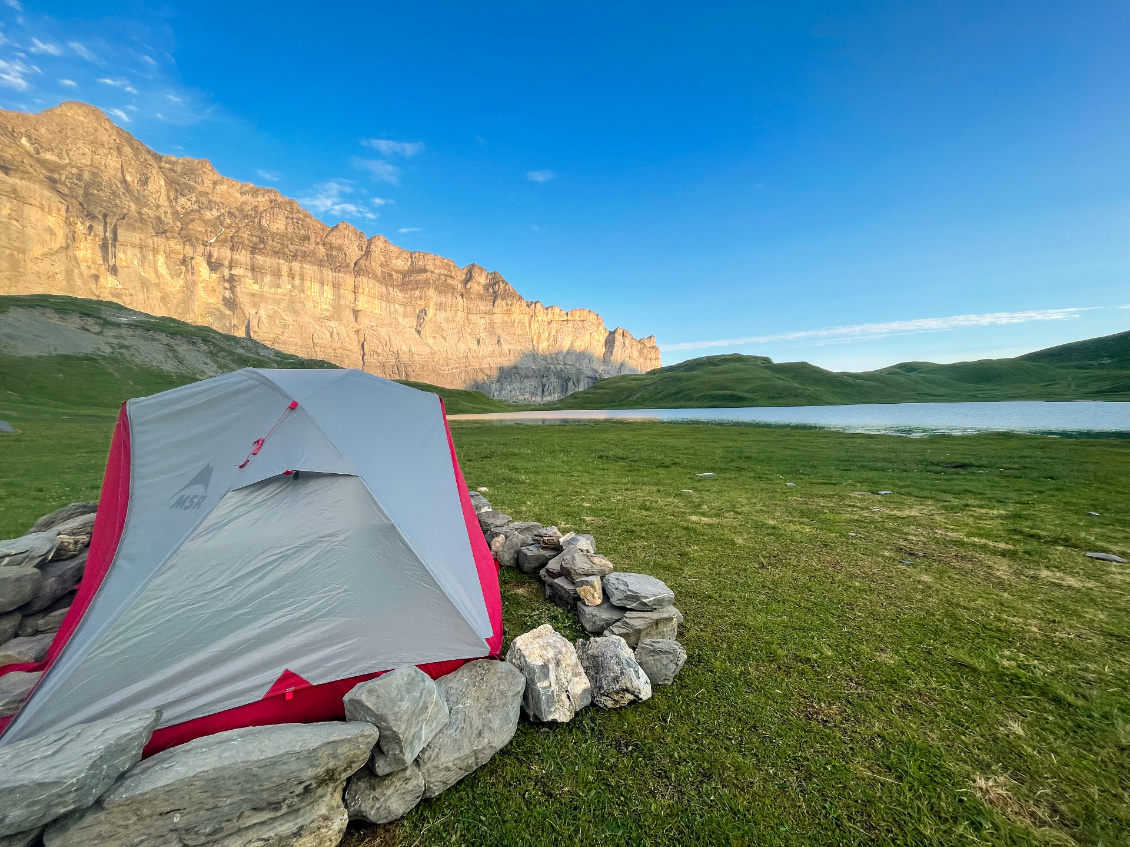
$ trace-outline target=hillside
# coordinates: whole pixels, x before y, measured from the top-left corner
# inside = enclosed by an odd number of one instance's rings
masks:
[[[804,362],[776,363],[765,357],[736,355],[708,356],[651,371],[645,374],[609,378],[548,406],[555,409],[618,408],[689,408],[858,404],[877,403],[1030,400],[1130,400],[1130,331],[1114,335],[1067,344],[1018,357],[949,364],[911,362],[863,373],[831,372]]]

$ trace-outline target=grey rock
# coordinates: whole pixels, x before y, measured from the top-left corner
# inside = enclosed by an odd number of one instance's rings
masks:
[[[400,818],[417,805],[424,795],[425,783],[418,763],[414,762],[406,768],[385,776],[376,776],[364,767],[351,777],[345,791],[344,800],[350,820],[362,820],[375,824],[384,824]]]
[[[13,664],[33,663],[43,661],[54,638],[54,633],[45,633],[39,635],[15,638],[0,647],[0,667]]]
[[[43,836],[47,847],[186,845],[236,847],[337,845],[349,820],[341,798],[346,779],[366,763],[379,731],[367,722],[329,722],[314,724],[288,724],[237,729],[197,739],[155,755],[131,769],[92,807],[51,824]]]
[[[600,576],[582,576],[575,578],[574,582],[580,601],[580,602],[588,606],[599,606],[603,600],[602,585]]]
[[[23,614],[30,614],[46,609],[77,586],[81,580],[87,561],[87,550],[72,559],[49,562],[38,569],[43,579],[37,595],[19,608]]]
[[[472,505],[476,513],[479,514],[492,510],[491,504],[484,495],[476,491],[470,491],[469,494]]]
[[[1091,511],[1086,514],[1089,516],[1101,516],[1101,514],[1100,513]]]
[[[652,695],[652,688],[649,679],[634,657],[632,651],[623,638],[613,635],[577,641],[577,654],[592,687],[592,702],[599,707],[606,709],[617,708],[649,699]]]
[[[70,606],[55,610],[45,610],[22,618],[17,634],[21,638],[45,634],[52,634],[57,632]]]
[[[614,570],[612,563],[605,557],[583,551],[577,547],[571,547],[559,554],[557,566],[563,574],[573,579],[582,576],[596,576],[603,577]]]
[[[1126,563],[1127,560],[1117,555],[1103,552],[1086,552],[1085,555],[1090,558],[1097,560],[1115,563]]]
[[[37,828],[35,829],[7,836],[0,836],[0,847],[31,847],[38,842],[43,828]]]
[[[687,656],[686,651],[678,641],[667,639],[643,639],[635,649],[635,657],[653,685],[670,685],[685,663]]]
[[[612,625],[625,616],[625,610],[614,606],[605,598],[598,606],[589,606],[583,603],[578,605],[576,609],[580,623],[585,632],[591,635],[601,635]]]
[[[22,616],[19,611],[12,611],[0,615],[0,645],[12,639],[17,633]]]
[[[58,533],[58,543],[52,555],[52,560],[66,559],[76,555],[88,546],[90,542],[95,518],[95,514],[91,513],[73,518],[54,526],[51,530]]]
[[[36,597],[43,583],[43,576],[37,568],[28,566],[0,567],[0,613],[5,613],[18,608]]]
[[[558,607],[568,611],[573,611],[579,601],[579,595],[574,583],[567,577],[561,576],[546,585],[546,596],[548,600]]]
[[[537,522],[513,522],[495,531],[497,535],[490,542],[492,552],[501,565],[516,568],[518,552],[522,547],[532,543],[535,531],[543,527]]]
[[[541,577],[543,582],[549,582],[563,575],[563,573],[560,568],[560,556],[556,556],[548,562],[546,566],[541,572]]]
[[[893,492],[889,490],[882,490],[877,492],[878,495],[889,495],[893,494]]]
[[[596,548],[595,539],[591,534],[577,533],[570,533],[569,538],[563,538],[562,545],[562,550],[567,550],[571,548],[576,548],[588,553],[594,553]]]
[[[650,611],[671,606],[674,600],[674,592],[662,581],[648,574],[622,573],[609,574],[603,581],[603,589],[605,594],[614,605],[637,611]]]
[[[513,639],[505,659],[523,673],[526,683],[522,704],[527,715],[536,722],[567,722],[580,710],[592,702],[589,682],[578,659],[575,647],[548,623]]]
[[[41,676],[41,672],[12,671],[0,676],[0,718],[7,717],[16,713]]]
[[[480,512],[477,516],[480,528],[485,533],[498,529],[505,526],[511,522],[510,516],[503,513],[491,510],[491,511]]]
[[[795,483],[787,482],[789,483],[785,483],[786,487],[796,487],[796,485]]]
[[[677,608],[671,606],[659,610],[651,611],[629,611],[620,619],[605,630],[605,634],[622,636],[633,649],[643,639],[677,639],[678,627],[683,621],[683,617]]]
[[[15,539],[0,540],[0,567],[37,567],[49,560],[58,543],[58,533],[54,531],[47,531],[26,535]]]
[[[546,548],[537,543],[533,543],[521,548],[518,553],[517,566],[521,572],[529,574],[539,571],[547,565],[550,560],[557,556],[557,551],[551,548]]]
[[[379,741],[369,765],[377,776],[381,776],[406,768],[449,719],[447,706],[435,682],[418,667],[403,667],[356,686],[344,698],[346,716],[349,720],[370,722],[380,730]]]
[[[450,721],[422,751],[418,759],[425,782],[424,797],[434,797],[483,765],[510,741],[516,731],[526,684],[525,676],[510,663],[491,660],[472,661],[439,681],[450,712]]]
[[[91,805],[127,770],[139,761],[144,747],[159,722],[160,714],[157,710],[144,710],[75,726],[60,732],[32,738],[0,748],[0,835],[6,836],[37,829],[68,813]]]
[[[712,472],[705,472],[703,473],[695,473],[696,477],[703,478],[714,478],[715,474]]]
[[[79,502],[70,504],[52,512],[38,519],[28,531],[28,534],[42,532],[48,530],[59,524],[80,516],[95,513],[97,509],[97,502]]]

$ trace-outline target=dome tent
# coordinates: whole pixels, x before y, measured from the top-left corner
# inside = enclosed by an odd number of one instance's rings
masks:
[[[116,425],[84,579],[44,662],[0,669],[45,671],[27,701],[4,729],[1,745],[137,708],[161,708],[164,717],[146,753],[236,726],[335,719],[343,715],[341,697],[358,682],[399,666],[415,665],[438,677],[470,659],[499,655],[503,635],[497,568],[481,533],[457,461],[439,397],[357,371],[244,369],[124,404]]]

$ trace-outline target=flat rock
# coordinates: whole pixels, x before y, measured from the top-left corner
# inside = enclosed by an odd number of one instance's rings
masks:
[[[22,616],[19,611],[12,611],[0,615],[0,645],[1,645],[13,638],[17,633]]]
[[[94,806],[49,825],[43,837],[46,847],[177,845],[213,845],[227,847],[337,844],[349,819],[341,799],[345,780],[366,763],[379,732],[368,722],[329,722],[241,728],[203,737],[155,755],[134,767],[111,787]]]
[[[505,659],[523,673],[526,683],[522,704],[527,715],[536,722],[566,722],[592,701],[589,682],[578,659],[575,647],[548,623],[513,639]]]
[[[157,710],[144,710],[75,726],[61,732],[35,737],[0,748],[0,836],[8,836],[29,830],[35,830],[68,813],[91,805],[127,770],[141,760],[142,750],[159,722],[160,714]]]
[[[542,529],[542,525],[536,522],[514,522],[494,532],[498,533],[490,543],[492,552],[501,565],[509,567],[516,567],[517,563],[518,551],[523,547],[533,543],[533,537],[536,530]]]
[[[625,610],[614,606],[605,598],[598,606],[590,606],[586,604],[579,604],[576,609],[580,623],[585,632],[591,635],[601,635],[612,625],[625,616]]]
[[[517,727],[527,680],[522,672],[508,662],[477,660],[440,679],[439,683],[450,712],[449,722],[421,752],[418,759],[425,782],[424,798],[434,797],[486,763],[512,739]]]
[[[579,595],[574,583],[567,577],[563,576],[557,578],[546,584],[545,590],[546,598],[560,608],[569,611],[574,611],[579,601]]]
[[[582,533],[570,533],[570,536],[562,539],[562,549],[565,550],[575,548],[588,553],[594,553],[596,546],[594,537],[590,534]]]
[[[500,512],[491,510],[478,513],[478,520],[481,530],[485,533],[498,529],[512,522],[510,516]]]
[[[0,847],[31,847],[38,843],[42,831],[42,827],[8,836],[0,836]]]
[[[12,567],[0,567],[0,613],[5,613],[18,608],[38,596],[39,591],[43,583],[43,576],[37,568],[29,566],[14,566]]]
[[[521,548],[518,553],[517,566],[522,573],[532,574],[547,566],[548,562],[557,556],[559,552],[554,549],[544,547],[535,542]]]
[[[592,687],[592,702],[599,707],[607,709],[616,708],[649,699],[652,695],[652,688],[648,677],[634,657],[631,649],[623,638],[613,635],[577,641],[577,654]]]
[[[0,718],[7,717],[16,713],[42,674],[41,672],[12,671],[0,676]]]
[[[90,544],[96,513],[90,513],[72,518],[56,525],[51,529],[59,534],[58,544],[52,555],[52,559],[64,559],[77,554]]]
[[[469,491],[470,500],[475,511],[478,514],[492,510],[491,502],[481,493],[477,491]]]
[[[79,556],[65,560],[48,562],[38,569],[43,578],[39,591],[35,596],[20,607],[22,614],[31,614],[47,608],[64,596],[78,585],[85,570],[87,559],[87,551],[83,551]]]
[[[79,516],[96,513],[97,507],[97,502],[79,502],[70,504],[52,512],[38,519],[28,531],[29,534],[41,532],[51,529],[58,524],[62,523]]]
[[[600,576],[582,576],[574,578],[574,584],[580,600],[584,604],[588,606],[598,606],[603,600],[602,585]]]
[[[14,638],[0,647],[0,668],[12,664],[36,663],[42,661],[46,656],[54,637],[53,632],[31,636]]]
[[[50,559],[58,542],[58,533],[54,531],[46,531],[31,534],[12,539],[0,540],[0,567],[37,567]]]
[[[52,634],[58,631],[64,618],[69,610],[69,605],[58,608],[49,608],[43,611],[23,616],[16,634],[21,637],[32,637],[44,634]],[[69,601],[72,598],[61,598]]]
[[[406,768],[449,719],[447,706],[436,684],[427,674],[415,667],[403,667],[354,687],[344,698],[346,719],[357,721],[367,721],[380,729],[379,743],[373,750],[370,766],[374,774],[381,776]]]
[[[637,611],[651,611],[673,605],[674,593],[665,583],[651,575],[619,572],[608,576],[603,580],[603,592],[615,606]]]
[[[677,639],[678,626],[683,622],[683,617],[677,608],[670,606],[656,611],[629,611],[621,618],[606,629],[605,633],[609,635],[618,635],[624,638],[630,646],[635,647],[643,639]]]
[[[611,573],[614,569],[612,563],[605,557],[586,552],[576,547],[570,547],[562,552],[558,557],[558,567],[564,575],[568,576],[572,579],[582,576],[596,576],[603,577]]]
[[[640,641],[634,652],[635,657],[653,685],[670,685],[685,663],[687,656],[686,651],[679,642],[671,639],[645,639]]]
[[[1085,555],[1090,558],[1097,560],[1115,563],[1126,563],[1127,560],[1117,555],[1103,552],[1086,552]]]
[[[351,777],[345,790],[344,801],[350,820],[362,820],[375,824],[384,824],[400,818],[417,805],[424,795],[425,783],[418,762],[414,762],[407,767],[385,776],[376,776],[364,767]]]

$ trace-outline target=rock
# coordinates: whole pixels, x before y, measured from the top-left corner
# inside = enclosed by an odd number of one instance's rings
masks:
[[[562,609],[573,612],[580,599],[574,583],[567,577],[561,576],[546,584],[546,599]]]
[[[449,719],[447,706],[435,682],[418,667],[403,667],[356,686],[344,698],[346,719],[371,723],[380,729],[379,743],[374,749],[370,764],[374,774],[381,776],[406,768]]]
[[[687,655],[686,651],[678,641],[667,639],[642,639],[634,651],[635,658],[646,674],[653,685],[670,685],[686,661]]]
[[[77,517],[95,513],[97,509],[97,502],[78,502],[65,506],[38,519],[28,531],[29,534],[46,531],[53,528],[58,524],[63,523]]]
[[[510,663],[486,659],[471,662],[438,681],[450,712],[449,722],[422,751],[417,760],[425,781],[425,799],[436,796],[484,764],[509,742],[516,731],[526,684],[525,676]]]
[[[893,494],[893,492],[889,490],[882,490],[877,492],[878,495],[889,495]]]
[[[560,556],[556,556],[550,560],[540,574],[543,582],[548,582],[563,575],[563,573],[560,568]]]
[[[53,633],[45,633],[40,635],[25,637],[16,637],[0,647],[0,668],[12,664],[36,663],[42,661],[46,656],[54,637]]]
[[[514,522],[495,531],[499,533],[490,543],[492,551],[501,565],[516,568],[518,552],[521,548],[532,543],[535,531],[542,528],[541,524],[534,522]]]
[[[478,515],[492,510],[491,503],[479,492],[470,490],[469,495],[474,510]]]
[[[157,710],[145,710],[78,725],[57,733],[32,738],[0,748],[0,837],[40,828],[65,814],[91,805],[127,770],[141,760],[142,751],[159,722],[160,714]]]
[[[17,633],[22,616],[19,611],[13,611],[0,615],[0,646],[13,638]]]
[[[664,583],[651,575],[619,572],[608,576],[603,580],[603,589],[605,594],[614,605],[637,611],[649,611],[671,606],[674,600],[674,592]]]
[[[575,578],[574,583],[578,596],[581,602],[588,606],[598,606],[603,601],[603,597],[601,579],[599,576],[583,576]]]
[[[1100,552],[1086,552],[1085,555],[1090,558],[1097,560],[1115,563],[1126,563],[1127,560],[1115,554]]]
[[[34,672],[12,671],[0,676],[0,718],[7,717],[16,713],[41,676],[42,672]]]
[[[400,818],[417,805],[424,795],[425,783],[418,762],[412,762],[408,767],[385,776],[376,776],[364,767],[351,777],[345,791],[344,802],[351,820],[362,820],[375,824],[384,824]]]
[[[679,491],[681,492],[679,493],[686,494],[694,494],[693,490],[688,489],[684,489]]]
[[[42,831],[42,827],[8,836],[0,836],[0,847],[30,847],[38,843]]]
[[[50,825],[43,836],[46,847],[173,845],[244,847],[337,845],[349,820],[341,798],[345,780],[365,764],[380,733],[368,722],[329,722],[312,724],[289,724],[242,728],[203,737],[156,754],[128,771],[93,807]]]
[[[695,473],[696,477],[703,478],[714,478],[715,474],[711,472],[706,472],[704,473]]]
[[[582,628],[590,635],[601,635],[612,625],[625,616],[625,610],[614,606],[605,598],[598,606],[592,606],[582,603],[575,608]]]
[[[623,638],[613,635],[577,641],[577,654],[592,687],[592,702],[599,707],[606,709],[617,708],[649,699],[652,695],[651,683]]]
[[[557,558],[557,566],[564,575],[574,579],[581,576],[595,576],[602,577],[613,572],[614,568],[611,562],[602,556],[586,552],[574,546],[563,551]]]
[[[530,719],[539,722],[567,722],[580,710],[591,702],[590,686],[573,645],[549,625],[545,624],[514,639],[505,659],[523,673],[526,683],[522,705]]]
[[[49,562],[38,569],[42,577],[42,583],[37,594],[19,608],[23,614],[31,614],[47,608],[64,596],[78,585],[84,572],[87,560],[87,553],[85,552],[68,560]]]
[[[544,568],[550,560],[557,556],[557,551],[551,548],[546,548],[537,543],[532,543],[520,549],[518,553],[517,566],[521,572],[529,574],[536,572]]]
[[[18,538],[0,541],[0,567],[37,567],[49,560],[58,542],[58,533],[54,531],[48,531],[26,535]]]
[[[567,550],[572,548],[576,548],[588,553],[595,553],[595,540],[593,536],[589,534],[579,533],[570,533],[568,538],[563,538],[562,543],[562,549]]]
[[[90,544],[95,515],[91,513],[73,518],[57,525],[51,530],[58,533],[58,543],[51,557],[53,561],[67,559],[78,554]]]
[[[68,596],[60,599],[58,609],[53,606],[39,612],[28,615],[24,615],[20,623],[17,635],[21,637],[29,637],[41,634],[57,632],[68,611],[72,597]]]
[[[477,491],[484,494],[489,492],[489,488],[487,487],[479,487],[475,490]]]
[[[677,639],[678,626],[683,622],[683,617],[677,608],[670,606],[656,611],[629,611],[621,618],[606,629],[605,634],[618,635],[624,638],[630,646],[635,647],[643,639]]]
[[[561,545],[562,534],[556,526],[548,526],[536,532],[533,537],[533,542],[543,547],[555,549],[559,551],[563,549]]]
[[[477,516],[480,527],[484,534],[505,526],[511,522],[511,516],[491,510],[490,511],[480,512]]]
[[[1088,517],[1089,516],[1101,516],[1101,514],[1097,512],[1087,512]]]

